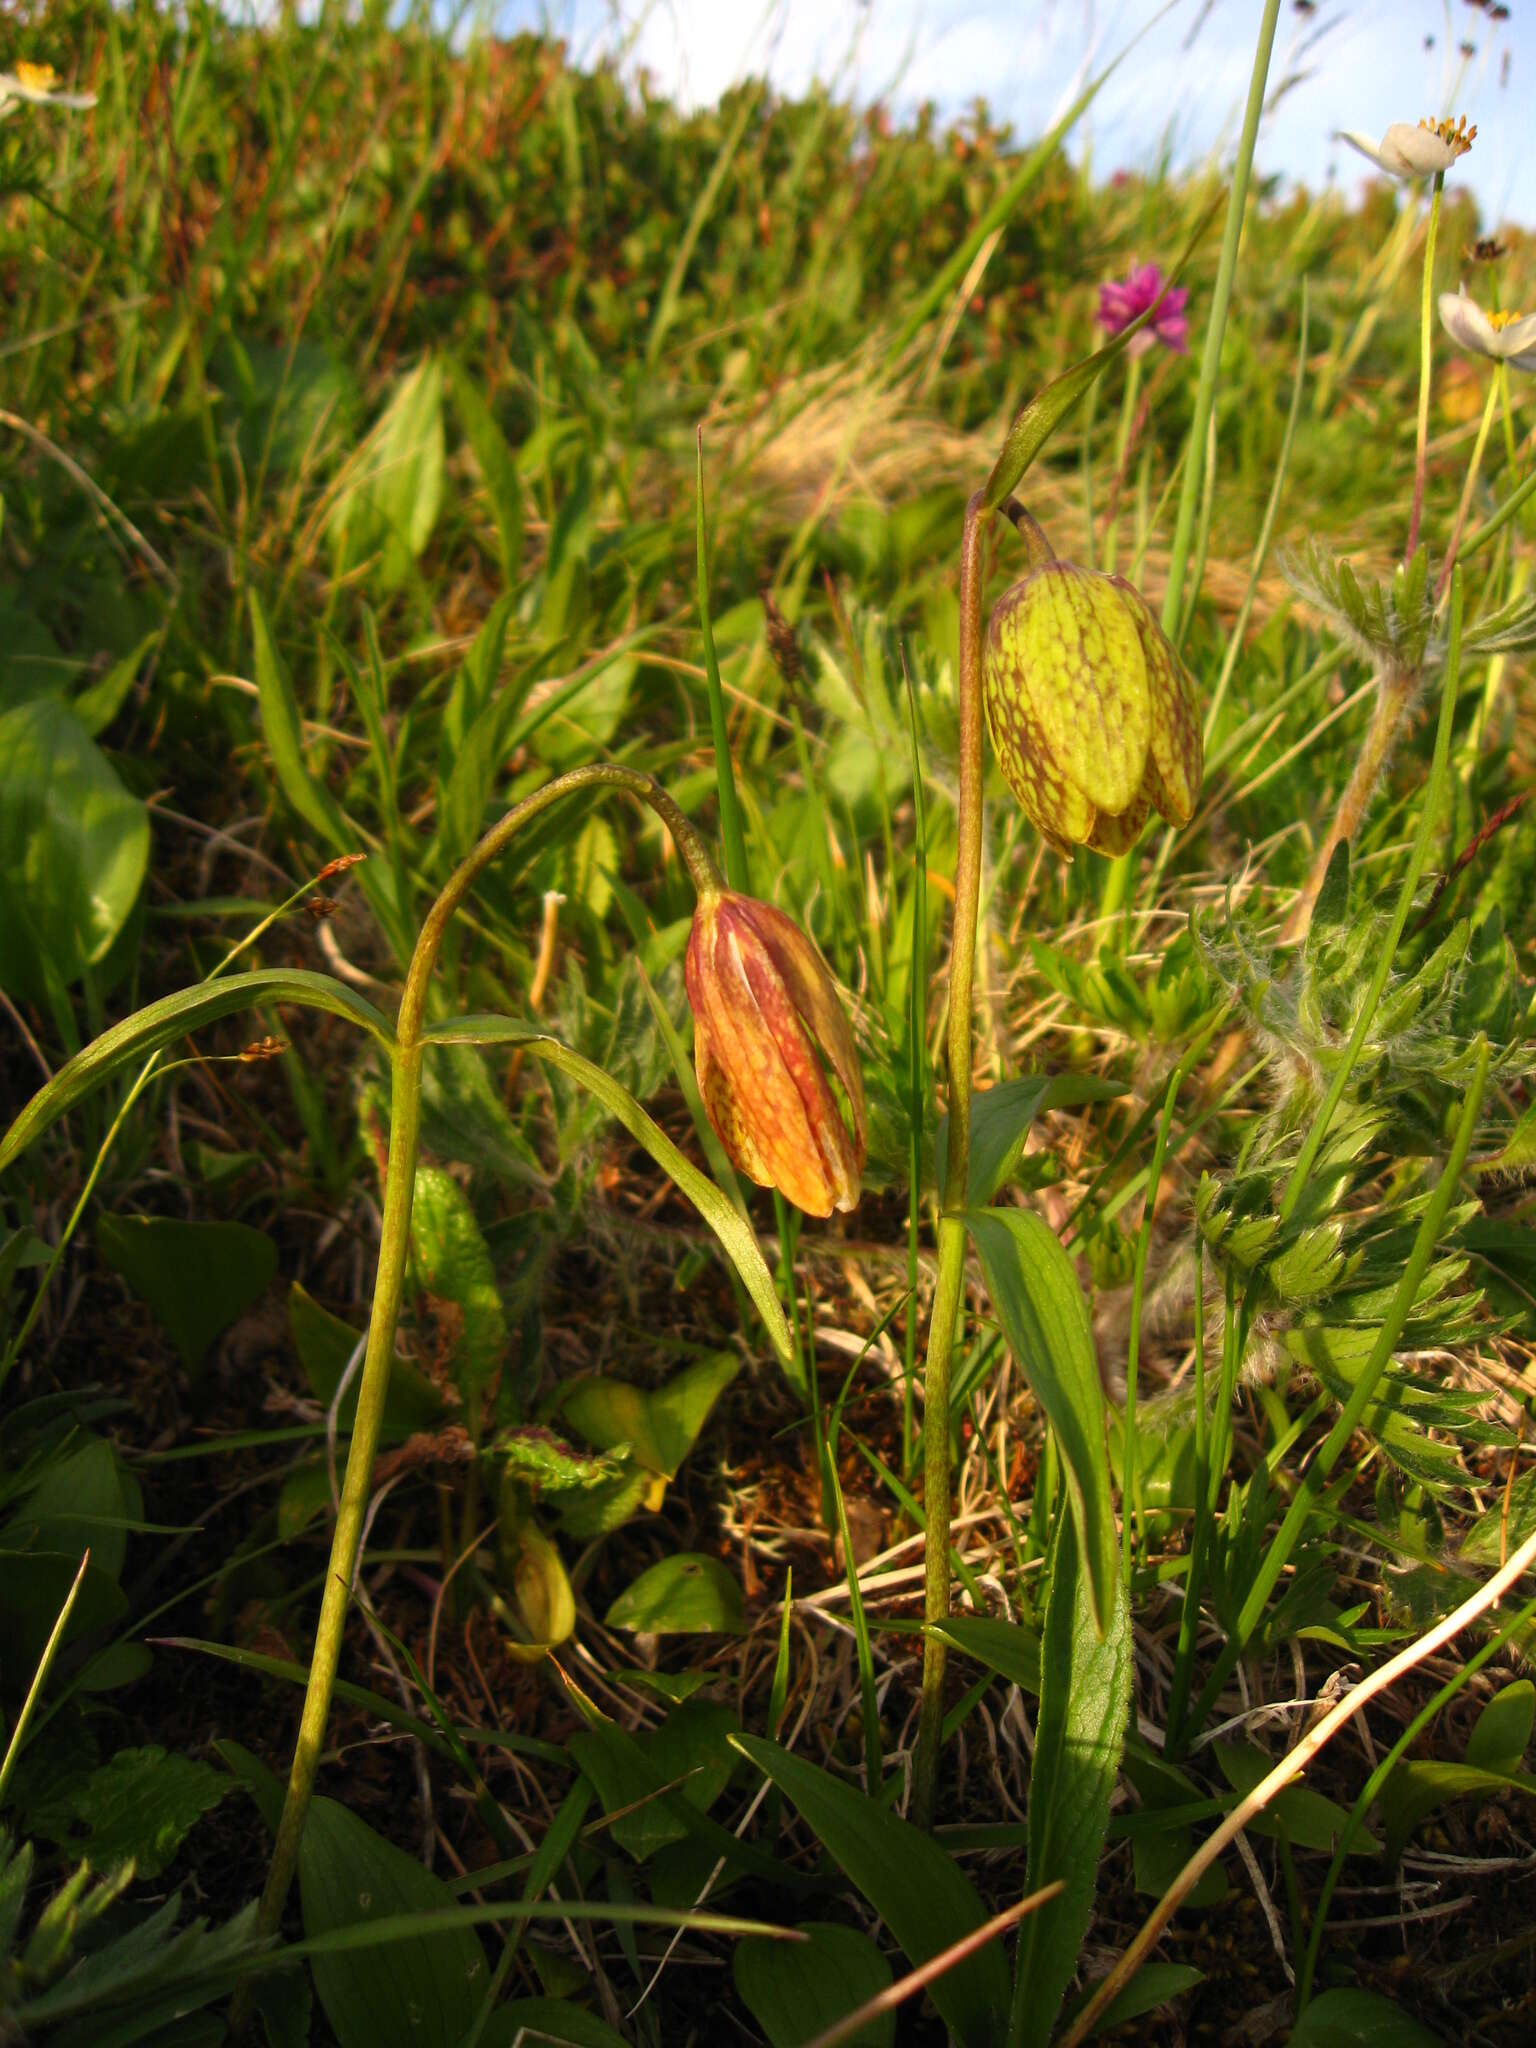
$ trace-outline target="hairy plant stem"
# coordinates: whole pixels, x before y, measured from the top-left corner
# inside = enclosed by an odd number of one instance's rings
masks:
[[[1436,579],[1435,598],[1438,605],[1448,587],[1467,520],[1500,392],[1508,375],[1503,364],[1495,364],[1469,465],[1444,560]]]
[[[929,1326],[924,1378],[925,1634],[919,1723],[914,1766],[913,1818],[929,1826],[933,1811],[940,1748],[946,1651],[931,1631],[948,1618],[950,1594],[950,1365],[964,1276],[970,1139],[973,989],[978,919],[983,804],[982,599],[982,553],[989,512],[983,492],[974,493],[967,504],[962,541],[959,604],[959,694],[960,706],[958,836],[948,1018],[949,1131],[938,1238],[939,1269]]]
[[[1417,675],[1387,667],[1380,675],[1378,698],[1367,735],[1334,818],[1313,862],[1306,884],[1293,903],[1280,933],[1281,944],[1292,944],[1306,936],[1315,902],[1322,888],[1334,850],[1342,842],[1351,842],[1364,818],[1402,716],[1419,682]]]
[[[1411,562],[1418,544],[1426,480],[1429,397],[1430,390],[1434,263],[1444,178],[1444,172],[1435,174],[1426,241],[1421,295],[1420,382],[1418,405],[1414,487],[1404,559],[1405,564]]]
[[[703,895],[722,888],[721,879],[701,835],[651,777],[616,764],[598,763],[569,771],[518,803],[490,830],[450,877],[421,927],[404,985],[391,1064],[391,1123],[376,1277],[357,1404],[300,1722],[278,1833],[259,1908],[258,1927],[263,1936],[276,1934],[298,1860],[301,1839],[321,1755],[372,1482],[373,1464],[386,1401],[409,1250],[409,1228],[419,1141],[421,1080],[428,987],[448,926],[479,876],[526,825],[567,795],[604,788],[618,788],[651,805],[670,830],[696,889]],[[232,2032],[243,2026],[250,2010],[250,1990],[242,1986],[231,2015]]]

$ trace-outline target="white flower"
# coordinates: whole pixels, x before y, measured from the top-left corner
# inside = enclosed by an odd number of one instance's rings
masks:
[[[1461,116],[1453,123],[1448,120],[1392,123],[1378,145],[1361,133],[1340,131],[1338,136],[1363,154],[1395,181],[1443,173],[1470,150],[1477,131]]]
[[[58,90],[58,75],[52,66],[19,61],[14,73],[0,72],[0,120],[10,117],[19,103],[50,105],[71,109],[91,108],[96,104],[96,95],[64,93]]]
[[[1463,351],[1506,362],[1525,371],[1536,371],[1536,314],[1521,316],[1506,312],[1487,313],[1465,294],[1464,286],[1457,294],[1443,293],[1438,302],[1441,322],[1454,343]]]

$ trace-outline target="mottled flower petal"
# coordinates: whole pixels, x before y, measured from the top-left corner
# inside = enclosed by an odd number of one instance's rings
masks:
[[[1128,810],[1116,817],[1106,813],[1099,813],[1085,842],[1093,849],[1110,856],[1120,856],[1133,848],[1152,809],[1150,798],[1142,794]]]
[[[1070,857],[1072,846],[1089,841],[1095,818],[1095,807],[1064,773],[1051,751],[1039,722],[1033,717],[1027,692],[984,688],[984,704],[994,749],[1006,780],[1027,816],[1058,852]]]
[[[1151,809],[1178,826],[1193,816],[1203,769],[1202,733],[1192,678],[1139,593],[1126,580],[1053,560],[1021,579],[999,599],[990,620],[982,664],[983,703],[998,762],[1021,806],[1053,846],[1066,853],[1084,842],[1109,855],[1130,851]]]
[[[856,1206],[865,1147],[864,1091],[850,1028],[830,976],[811,943],[781,912],[736,893],[701,895],[690,936],[684,972],[695,1019],[695,1063],[705,1108],[733,1163],[753,1181],[777,1188],[797,1206],[818,1217]],[[827,1075],[829,1067],[843,1093],[846,1111]]]
[[[1203,774],[1203,734],[1193,681],[1186,667],[1138,590],[1118,575],[1110,579],[1124,601],[1137,630],[1147,670],[1151,722],[1147,776],[1151,803],[1168,822],[1183,827],[1193,814]]]
[[[1087,574],[1068,563],[1052,562],[1037,570],[997,603],[988,632],[988,657],[997,673],[1016,676],[1052,756],[1095,809],[1123,812],[1135,797],[1144,773],[1150,729],[1144,662],[1134,624],[1106,578]]]

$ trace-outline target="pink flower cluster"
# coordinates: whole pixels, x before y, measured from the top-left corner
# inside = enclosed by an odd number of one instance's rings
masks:
[[[1163,271],[1154,263],[1137,266],[1123,282],[1107,282],[1101,286],[1097,322],[1113,337],[1156,302],[1166,282]],[[1128,353],[1142,355],[1158,341],[1177,354],[1188,352],[1188,323],[1185,312],[1189,289],[1180,287],[1168,291],[1152,321],[1128,343]]]

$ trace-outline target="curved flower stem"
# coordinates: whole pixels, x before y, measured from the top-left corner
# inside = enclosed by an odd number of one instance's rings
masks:
[[[276,1933],[298,1860],[300,1842],[323,1745],[371,1487],[374,1458],[385,1406],[407,1260],[420,1122],[420,1086],[428,985],[448,926],[478,877],[522,828],[566,795],[604,787],[620,789],[651,805],[671,832],[697,891],[719,891],[722,882],[702,836],[651,777],[617,764],[598,762],[560,776],[513,807],[483,838],[446,883],[420,930],[401,997],[392,1062],[391,1126],[375,1287],[355,1417],[295,1750],[278,1833],[259,1909],[258,1927],[263,1936]],[[236,2032],[249,2013],[250,1993],[245,1988],[237,1997],[230,2025]]]
[[[1444,178],[1444,172],[1435,174],[1426,241],[1421,296],[1421,348],[1414,487],[1404,561],[1410,563],[1418,544],[1426,479],[1428,418],[1430,385],[1434,263]]]
[[[925,1635],[919,1723],[914,1770],[913,1815],[921,1826],[931,1821],[939,1760],[946,1650],[930,1631],[948,1618],[950,1591],[950,1363],[964,1277],[970,1134],[973,987],[978,919],[982,826],[982,553],[988,515],[984,492],[976,492],[967,503],[963,532],[959,600],[959,700],[960,706],[958,839],[948,1018],[949,1135],[938,1238],[939,1269],[929,1327],[924,1392]]]

